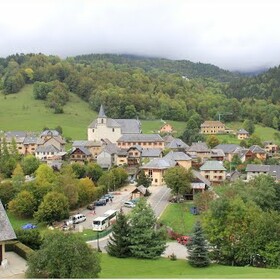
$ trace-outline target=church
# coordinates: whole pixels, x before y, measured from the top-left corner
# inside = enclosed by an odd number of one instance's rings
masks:
[[[134,134],[141,134],[141,124],[139,120],[135,119],[116,119],[108,118],[105,113],[102,105],[101,104],[97,119],[92,122],[88,127],[88,141],[104,141],[108,140],[113,143],[116,143],[119,138],[125,135]]]

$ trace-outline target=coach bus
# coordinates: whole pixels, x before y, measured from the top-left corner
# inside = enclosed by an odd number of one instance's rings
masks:
[[[106,229],[111,226],[112,222],[116,219],[116,216],[118,212],[118,210],[107,210],[103,215],[103,216],[95,218],[92,223],[93,229],[95,231],[102,231]]]

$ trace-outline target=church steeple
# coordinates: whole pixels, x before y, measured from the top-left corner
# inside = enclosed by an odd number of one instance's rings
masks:
[[[104,111],[103,105],[101,104],[98,116],[98,118],[107,118]]]

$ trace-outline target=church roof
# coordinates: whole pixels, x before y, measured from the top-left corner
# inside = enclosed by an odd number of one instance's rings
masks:
[[[5,210],[1,201],[0,199],[0,242],[2,241],[6,241],[16,239],[16,236],[14,231],[8,218]]]
[[[98,116],[98,118],[106,118],[106,116],[104,110],[103,105],[101,105],[100,108]]]

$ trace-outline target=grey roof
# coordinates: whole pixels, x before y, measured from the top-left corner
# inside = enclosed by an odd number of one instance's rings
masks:
[[[131,192],[133,193],[137,191],[137,190],[143,194],[144,196],[146,194],[148,190],[147,191],[147,187],[146,189],[143,185],[141,185],[137,187]]]
[[[237,148],[242,148],[238,145],[236,144],[220,144],[215,147],[213,148],[215,149],[219,149],[223,150],[223,151],[225,154],[229,153],[233,153],[236,149]]]
[[[223,165],[223,164],[218,161],[207,161],[200,167],[200,171],[226,171],[226,169]]]
[[[57,148],[53,145],[49,145],[45,146],[41,146],[37,147],[36,152],[51,152],[55,153],[59,152],[59,149]]]
[[[112,155],[112,154],[116,154],[117,153],[119,148],[115,145],[117,144],[110,143],[112,144],[108,144],[104,147],[103,151],[104,151]]]
[[[165,157],[164,155],[163,159],[178,161],[190,161],[191,159],[192,158],[188,156],[188,155],[183,152],[172,152],[174,151],[169,152]]]
[[[258,145],[254,145],[250,147],[249,146],[249,150],[254,153],[266,153],[266,151],[259,146]]]
[[[269,140],[263,142],[264,146],[269,145],[275,145],[275,143],[273,141]]]
[[[196,178],[203,182],[205,185],[210,186],[211,186],[211,182],[202,175],[197,171],[196,170],[192,170],[192,171],[194,178]]]
[[[85,155],[90,156],[91,154],[87,148],[85,147],[76,147],[72,148],[70,152],[71,154],[77,150],[78,149],[84,153]]]
[[[27,132],[25,131],[8,131],[4,133],[5,137],[10,138],[25,137],[27,136]]]
[[[79,146],[87,147],[91,147],[98,146],[96,147],[102,146],[102,142],[100,141],[95,141],[79,140],[74,140],[72,146],[75,147],[81,147]]]
[[[169,143],[175,139],[174,137],[170,135],[167,135],[163,137],[165,143]]]
[[[40,135],[40,137],[45,136],[52,135],[53,137],[58,136],[60,136],[59,132],[55,130],[47,130],[43,131]]]
[[[120,141],[127,142],[159,142],[163,142],[163,141],[162,137],[158,134],[126,134],[122,136],[116,141],[118,142],[122,142]]]
[[[36,144],[37,142],[37,136],[26,136],[24,139],[23,144]]]
[[[170,167],[174,167],[176,164],[176,162],[174,161],[161,158],[156,158],[158,159],[154,159],[149,162],[141,167],[139,168],[144,169],[150,168],[157,169],[166,169]]]
[[[206,143],[204,142],[196,142],[192,143],[192,144],[188,150],[188,152],[208,152],[210,151]]]
[[[239,129],[237,132],[237,134],[249,134],[249,132],[242,128],[243,129]]]
[[[211,152],[211,157],[224,157],[225,155],[224,151],[221,149],[212,149]]]
[[[144,148],[143,147],[141,156],[144,157],[160,157],[162,152],[162,150],[158,148]]]
[[[173,149],[177,149],[181,148],[183,149],[187,149],[190,147],[180,139],[178,138],[173,139],[170,143],[169,142],[166,146],[166,148]]]
[[[136,149],[141,152],[143,148],[139,145],[134,145],[130,147],[126,150],[129,151],[131,149]]]
[[[125,149],[120,149],[117,151],[117,155],[122,156],[126,156],[127,154],[127,150]]]
[[[8,218],[5,210],[1,201],[0,199],[0,242],[5,241],[12,240],[17,238],[14,231]]]
[[[269,172],[270,168],[270,166],[269,165],[253,164],[248,164],[245,171],[248,172]]]
[[[103,105],[101,104],[98,116],[98,118],[106,118],[106,116],[104,110]]]

